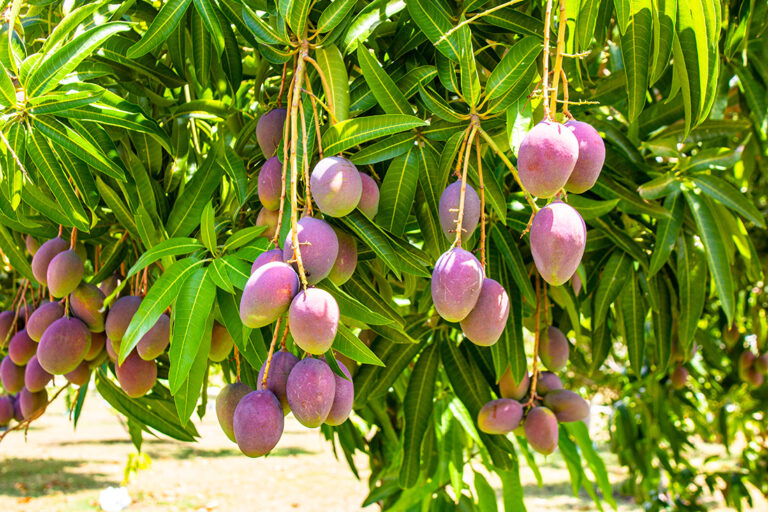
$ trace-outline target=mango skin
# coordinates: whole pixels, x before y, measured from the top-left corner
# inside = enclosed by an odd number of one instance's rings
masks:
[[[596,182],[599,177],[605,158],[605,146],[602,138],[595,128],[586,122],[578,121],[571,119],[563,125],[574,134],[578,143],[578,157],[573,169],[565,185],[565,190],[571,193],[581,194],[589,190]]]
[[[368,175],[361,172],[360,175],[362,188],[361,196],[357,208],[370,219],[374,219],[378,211],[379,207],[380,193],[379,188],[375,181]]]
[[[63,317],[52,323],[42,336],[38,346],[37,355],[41,366],[47,371],[55,375],[62,375],[74,370],[84,359],[85,355],[90,351],[91,334],[84,323],[75,317]]]
[[[277,320],[288,308],[299,289],[299,279],[292,267],[285,263],[279,262],[273,262],[264,265],[251,275],[246,284],[240,303],[240,318],[247,327],[256,328],[265,326]]]
[[[37,392],[43,390],[48,383],[52,380],[53,376],[40,366],[36,356],[33,356],[30,360],[25,369],[24,376],[24,387],[32,392]]]
[[[9,334],[10,334],[15,326],[15,322],[14,321],[15,315],[14,311],[4,311],[0,313],[0,345],[5,344],[6,338],[10,338]]]
[[[9,396],[0,396],[0,427],[6,427],[14,417],[14,406],[13,399]]]
[[[334,373],[335,387],[335,391],[333,403],[330,411],[325,421],[326,425],[336,426],[340,425],[346,421],[352,409],[354,401],[354,386],[350,372],[345,364],[341,361],[337,359],[337,363],[342,372],[346,375],[347,380]]]
[[[551,391],[564,388],[559,377],[555,373],[545,371],[540,373],[537,382],[536,391],[539,396],[544,396]]]
[[[584,253],[586,241],[586,226],[582,218],[574,208],[560,201],[554,201],[548,205],[540,209],[535,215],[531,225],[530,234],[530,245],[535,265],[541,276],[546,282],[553,286],[560,286],[570,279],[576,271]]]
[[[503,287],[496,280],[485,278],[477,301],[471,312],[460,323],[465,337],[477,345],[482,346],[491,346],[497,342],[503,332],[507,322],[510,307],[509,298]]]
[[[566,366],[569,356],[569,344],[565,335],[556,327],[550,326],[540,337],[540,345],[539,354],[543,363],[549,370],[554,372],[562,370]]]
[[[240,382],[229,384],[221,389],[216,399],[215,405],[217,418],[222,430],[231,441],[236,442],[233,428],[234,415],[237,405],[244,396],[253,391],[250,387]]]
[[[74,386],[80,387],[88,383],[90,375],[90,367],[88,361],[83,360],[73,371],[65,374],[65,378]]]
[[[56,320],[64,316],[64,305],[58,302],[49,302],[39,306],[30,316],[26,324],[26,330],[29,337],[33,340],[39,342],[45,330]]]
[[[500,394],[503,398],[507,398],[517,400],[522,400],[528,392],[530,381],[530,377],[528,371],[526,370],[524,375],[520,382],[516,383],[510,369],[508,368],[500,378],[499,383]]]
[[[477,302],[483,285],[483,270],[477,258],[466,250],[459,248],[454,248],[442,254],[436,263],[432,274],[431,285],[431,292],[434,305],[439,315],[446,320],[452,322],[459,322],[468,316]]]
[[[105,327],[105,313],[99,311],[102,309],[105,296],[103,292],[95,285],[88,283],[83,283],[74,290],[70,295],[70,306],[73,314],[83,321],[91,332],[103,332]]]
[[[439,211],[439,219],[442,230],[449,241],[455,240],[458,223],[458,212],[460,200],[461,186],[461,181],[459,180],[447,186],[440,197],[438,209]],[[462,222],[462,229],[461,239],[464,243],[471,237],[479,222],[481,214],[481,204],[479,196],[473,187],[467,183],[465,191],[465,198]]]
[[[520,180],[524,188],[535,196],[543,198],[553,197],[558,191],[564,187],[574,169],[579,153],[579,145],[575,135],[566,127],[553,121],[543,120],[531,129],[521,143],[518,154],[518,171]]]
[[[151,390],[155,383],[157,378],[157,367],[155,361],[146,361],[140,358],[135,348],[126,358],[122,365],[115,363],[115,372],[120,386],[127,396],[134,398],[141,397]]]
[[[274,249],[272,250],[263,252],[257,257],[252,265],[251,270],[252,275],[257,269],[266,264],[277,261],[278,262],[283,262],[283,251],[280,249]]]
[[[274,393],[280,402],[285,415],[290,411],[290,406],[287,399],[286,388],[287,380],[290,373],[293,368],[299,361],[298,357],[287,351],[281,350],[274,353],[270,365],[266,388]],[[258,390],[264,389],[263,384],[263,378],[266,367],[266,360],[260,368],[258,376],[257,385]]]
[[[26,329],[21,329],[12,337],[8,347],[8,355],[14,363],[20,366],[25,366],[35,354],[38,348],[36,343],[27,334]]]
[[[590,408],[589,403],[576,393],[572,391],[564,389],[559,389],[548,392],[544,399],[544,405],[553,412],[559,422],[570,422],[583,421],[589,416]]]
[[[501,398],[486,403],[481,409],[478,414],[477,423],[480,430],[488,434],[496,434],[503,435],[511,432],[517,428],[523,417],[523,406],[518,402],[511,399]]]
[[[548,408],[539,406],[532,409],[528,412],[524,425],[524,432],[530,446],[538,452],[547,455],[553,453],[557,446],[558,442],[558,422],[554,413]]]
[[[286,396],[292,412],[298,421],[308,428],[319,427],[327,418],[332,407],[335,393],[335,383],[334,374],[326,362],[322,360],[313,358],[307,358],[297,362],[289,374],[286,384]]]
[[[347,233],[334,228],[335,233],[338,241],[338,251],[336,259],[332,268],[328,276],[329,280],[338,286],[344,284],[353,274],[356,268],[357,262],[357,243],[354,237]]]
[[[105,344],[106,338],[105,333],[102,332],[98,333],[91,333],[91,344],[89,350],[86,354],[84,358],[87,361],[95,361],[105,349]]]
[[[105,332],[108,338],[116,342],[121,341],[130,322],[140,305],[142,300],[139,296],[126,296],[118,299],[111,306],[105,322]]]
[[[256,226],[266,226],[267,229],[258,236],[271,239],[275,236],[277,229],[277,224],[279,213],[278,211],[273,211],[263,207],[259,212],[256,222]]]
[[[141,358],[148,361],[153,360],[161,355],[169,345],[170,341],[170,319],[168,315],[163,313],[152,327],[139,341],[136,347],[137,352]]]
[[[241,451],[248,457],[257,457],[265,455],[271,451],[279,441],[282,435],[284,426],[284,418],[279,401],[270,390],[258,390],[245,395],[238,404],[235,410],[233,424],[235,439]]]
[[[83,261],[75,250],[70,249],[60,253],[53,257],[48,266],[47,273],[47,283],[51,294],[56,298],[62,298],[69,294],[77,288],[82,281],[84,274],[84,266]]]
[[[303,265],[305,271],[308,284],[315,284],[328,276],[336,260],[338,253],[338,240],[334,231],[329,224],[322,220],[311,217],[304,217],[298,222],[297,233]],[[290,231],[285,241],[283,255],[284,261],[292,261],[294,256],[292,231]],[[298,273],[297,263],[293,263],[294,267]]]
[[[266,160],[261,169],[258,176],[258,186],[257,193],[262,206],[267,209],[274,211],[279,209],[280,199],[282,192],[282,177],[283,167],[278,157],[274,156]]]
[[[309,288],[299,292],[293,300],[289,309],[289,321],[290,331],[296,345],[303,350],[314,355],[320,355],[330,349],[338,329],[340,314],[338,304],[331,294],[324,290],[317,288]]]
[[[40,243],[34,238],[30,235],[25,236],[25,246],[29,254],[34,257],[36,253],[40,246]]]
[[[23,419],[30,420],[38,417],[42,415],[47,407],[48,401],[48,395],[46,389],[36,392],[31,392],[24,387],[17,398]]]
[[[256,134],[259,145],[263,153],[266,158],[272,157],[275,153],[282,139],[284,126],[288,111],[284,108],[276,108],[262,115],[257,122]]]
[[[36,252],[32,260],[31,265],[34,276],[39,283],[43,285],[47,285],[47,273],[50,262],[55,256],[69,248],[69,243],[62,239],[57,237],[43,243]]]
[[[0,363],[0,382],[4,390],[9,393],[17,393],[24,387],[25,379],[25,367],[17,365],[11,360],[9,356],[5,356]]]
[[[228,357],[234,345],[234,341],[225,326],[214,320],[212,331],[211,346],[209,354],[209,359],[214,362],[222,362]]]
[[[342,157],[331,156],[324,158],[317,163],[310,176],[310,189],[312,196],[323,214],[333,217],[341,217],[350,213],[358,206],[362,193],[362,183],[359,172],[352,162]]]

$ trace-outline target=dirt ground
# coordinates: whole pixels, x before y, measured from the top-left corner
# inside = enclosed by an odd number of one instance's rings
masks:
[[[151,456],[152,466],[134,476],[126,487],[133,501],[126,512],[219,512],[261,510],[280,511],[296,510],[312,512],[358,511],[367,493],[365,463],[360,461],[362,481],[356,480],[344,462],[335,459],[329,445],[317,431],[304,428],[288,415],[284,436],[277,448],[269,458],[251,459],[241,455],[220,429],[212,409],[196,424],[202,438],[196,445],[145,437],[144,450]],[[26,442],[23,433],[12,433],[0,445],[0,512],[61,512],[98,510],[99,493],[108,486],[120,486],[127,457],[133,450],[127,432],[107,404],[95,393],[89,393],[77,430],[73,430],[61,403],[56,404],[29,430]],[[521,469],[528,511],[597,510],[586,495],[574,498],[570,493],[569,477],[561,458],[556,453],[540,465],[546,485],[539,489],[529,468]],[[618,484],[625,476],[609,455],[605,454],[613,483]],[[617,496],[620,512],[641,509],[629,501]],[[725,510],[713,504],[712,510]],[[372,512],[379,507],[367,507]]]

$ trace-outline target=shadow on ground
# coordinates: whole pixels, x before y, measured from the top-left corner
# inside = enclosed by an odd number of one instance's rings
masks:
[[[61,459],[40,459],[6,458],[0,468],[0,496],[27,497],[39,497],[59,492],[68,493],[75,491],[93,489],[99,489],[112,485],[119,485],[118,481],[108,477],[106,474],[97,472],[79,472],[78,468],[93,461]]]

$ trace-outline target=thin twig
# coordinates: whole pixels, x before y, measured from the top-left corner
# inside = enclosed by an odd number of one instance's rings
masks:
[[[240,371],[241,366],[240,361],[239,349],[236,345],[234,348],[234,356],[236,364],[236,377],[238,384],[241,380]]]
[[[458,213],[456,223],[456,236],[452,247],[461,247],[461,239],[464,231],[463,224],[463,219],[465,200],[466,187],[469,159],[472,144],[478,129],[473,123],[466,142],[463,167],[461,179],[461,186]]]
[[[27,419],[25,419],[12,427],[8,429],[0,435],[0,442],[10,433],[14,431],[18,431],[24,429],[26,430],[32,422],[42,416],[42,412],[40,415]],[[68,383],[58,390],[53,396],[47,403],[43,411],[44,412],[51,403],[66,389],[72,384],[68,382]]]
[[[548,103],[549,77],[549,53],[550,41],[549,43],[552,4],[552,0],[547,0],[545,12],[544,28],[543,55],[543,71],[542,84],[543,102],[545,113],[545,118],[548,119],[550,118],[549,110],[547,108]]]
[[[561,69],[560,71],[563,82],[563,100],[558,100],[556,101],[563,104],[562,112],[564,116],[568,119],[574,119],[568,108],[568,105],[571,104],[569,100],[569,82],[567,79],[566,74],[564,69]]]
[[[508,7],[520,2],[522,0],[511,0],[504,3],[472,16],[464,21],[455,26],[449,30],[444,34],[441,37],[435,44],[436,45],[447,39],[448,37],[462,27],[466,25],[475,21],[480,18],[498,10]]]
[[[317,141],[318,147],[318,153],[319,159],[323,159],[323,152],[321,136],[320,124],[320,120],[317,108],[317,104],[320,103],[326,111],[330,113],[328,107],[315,96],[312,90],[311,81],[308,80],[306,86],[307,84],[307,92],[310,97],[313,109],[313,114],[316,132]]]
[[[483,270],[485,273],[486,265],[486,253],[485,249],[486,241],[486,225],[485,202],[485,195],[483,178],[482,161],[480,150],[480,137],[475,138],[477,156],[478,178],[480,193],[481,212],[480,251],[480,259]]]
[[[289,150],[288,142],[291,112],[289,108],[286,114],[286,118],[283,129],[283,154],[281,178],[281,189],[280,204],[278,212],[277,227],[272,243],[279,248],[279,240],[284,212],[286,193],[286,180],[287,166]],[[293,86],[296,79],[296,75],[292,76],[291,86],[288,92],[288,106],[292,101],[294,88]]]
[[[309,175],[309,159],[307,147],[306,121],[303,102],[299,101],[299,109],[301,121],[302,137],[303,165],[303,170],[305,186],[305,196],[304,215],[312,216],[313,214]]]
[[[551,116],[555,118],[557,110],[557,101],[559,82],[561,75],[563,57],[562,56],[565,47],[566,27],[567,23],[566,12],[566,0],[559,0],[559,8],[558,31],[557,39],[555,63],[553,75],[552,95],[551,102],[549,107]]]
[[[530,387],[530,397],[525,407],[532,407],[535,400],[539,398],[536,392],[536,388],[538,381],[538,358],[540,338],[540,320],[541,288],[540,277],[537,272],[536,277],[536,295],[537,299],[534,322],[534,329],[535,331],[532,375]]]
[[[318,63],[305,52],[303,58],[305,61],[310,63],[315,69],[320,77],[323,88],[326,92],[327,97],[331,90],[327,81],[327,80]],[[332,125],[337,123],[338,121],[335,111],[335,107],[331,101],[328,101],[329,113],[331,120]]]
[[[288,62],[286,61],[283,66],[281,76],[281,80],[280,87],[277,100],[277,104],[280,109],[282,106],[282,97],[284,89],[285,81],[287,70]]]
[[[275,325],[271,342],[268,353],[267,358],[265,362],[265,368],[264,373],[262,377],[262,389],[267,389],[267,381],[276,344],[278,338],[281,321],[283,317],[279,317]]]
[[[310,60],[307,54],[308,50],[305,42],[302,50],[298,58],[294,73],[293,94],[291,101],[291,129],[290,152],[291,182],[291,231],[293,250],[293,260],[295,260],[299,271],[299,277],[305,290],[308,284],[302,260],[298,234],[297,193],[298,169],[297,155],[298,147],[298,109],[300,101],[300,94],[305,72],[304,64]]]

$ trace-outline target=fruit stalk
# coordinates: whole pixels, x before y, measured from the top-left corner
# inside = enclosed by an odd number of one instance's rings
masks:
[[[567,20],[566,15],[566,4],[565,0],[559,0],[559,9],[558,32],[556,50],[555,64],[553,72],[553,79],[551,103],[549,108],[551,117],[555,117],[557,110],[557,101],[559,82],[561,76],[562,68],[563,53],[565,45],[565,41]],[[546,101],[545,106],[546,109]]]
[[[302,127],[302,142],[303,158],[303,171],[305,186],[305,196],[304,215],[312,216],[313,212],[310,188],[309,171],[309,160],[307,150],[307,145],[306,122],[303,102],[299,102],[299,109]]]
[[[234,346],[234,354],[236,365],[236,376],[237,382],[241,382],[240,371],[240,359],[239,350],[237,346]]]
[[[291,128],[290,151],[291,181],[291,229],[293,248],[293,259],[296,263],[299,271],[299,276],[304,289],[306,289],[308,284],[302,260],[298,234],[297,191],[298,169],[297,155],[298,149],[298,109],[301,97],[301,91],[305,70],[305,60],[307,57],[307,43],[305,41],[297,62],[294,74],[293,91],[291,100],[290,117]],[[280,224],[278,224],[278,233],[279,229]]]
[[[283,128],[283,153],[281,183],[281,193],[277,221],[277,228],[274,236],[272,242],[276,247],[280,247],[279,242],[280,235],[284,211],[286,192],[286,174],[287,170],[286,165],[288,161],[289,147],[287,143],[290,127],[289,123],[291,116],[291,110],[286,111],[286,119]],[[287,101],[289,105],[291,105],[294,92],[294,83],[296,79],[296,74],[294,73],[289,87]]]
[[[467,174],[470,153],[473,140],[477,132],[477,128],[474,124],[470,130],[466,143],[461,181],[461,188],[456,227],[456,237],[453,244],[453,247],[461,247],[461,239],[463,231],[463,219],[465,199]]]
[[[318,149],[318,156],[321,161],[323,158],[323,153],[321,137],[320,122],[317,106],[319,101],[317,97],[313,93],[311,85],[311,81],[308,80],[306,85],[307,87],[307,93],[309,94],[312,105],[313,111],[313,116],[315,125]],[[327,106],[320,102],[323,107],[330,113]]]
[[[536,389],[538,378],[538,356],[540,344],[540,324],[541,286],[540,277],[537,272],[536,277],[536,296],[537,300],[535,312],[534,323],[535,335],[534,342],[533,364],[530,389],[530,397],[525,407],[533,407],[535,399],[539,398],[536,393]]]
[[[545,12],[543,42],[543,71],[542,84],[543,104],[545,108],[545,119],[550,119],[550,114],[548,109],[546,108],[549,102],[548,100],[549,88],[549,58],[550,36],[550,29],[552,5],[552,0],[547,0]]]
[[[0,436],[0,442],[10,433],[14,431],[18,431],[24,429],[25,433],[31,423],[35,420],[42,416],[38,414],[38,416],[22,420],[12,427],[10,427],[4,432]],[[47,403],[44,410],[66,389],[72,384],[68,382],[59,389]]]
[[[279,332],[282,317],[279,317],[276,322],[274,329],[273,334],[265,364],[265,368],[264,373],[262,380],[262,388],[267,390],[267,383],[268,375],[270,368]]]
[[[526,200],[532,209],[532,213],[536,213],[538,209],[535,202],[530,194],[523,186],[521,182],[516,168],[506,156],[499,148],[493,140],[482,128],[477,128],[480,135],[508,168],[512,174],[515,181],[523,192]]]
[[[481,212],[480,251],[480,259],[483,270],[485,273],[486,265],[486,253],[485,249],[486,243],[486,232],[485,225],[486,221],[485,206],[485,200],[483,176],[481,152],[480,151],[480,139],[476,137],[475,139],[478,173],[478,180],[480,192]]]
[[[303,59],[314,67],[320,78],[322,86],[325,91],[331,91],[325,75],[316,60],[312,58],[304,51],[303,55]],[[337,124],[338,120],[335,114],[335,108],[333,104],[329,101],[327,106],[329,112],[331,125]]]

